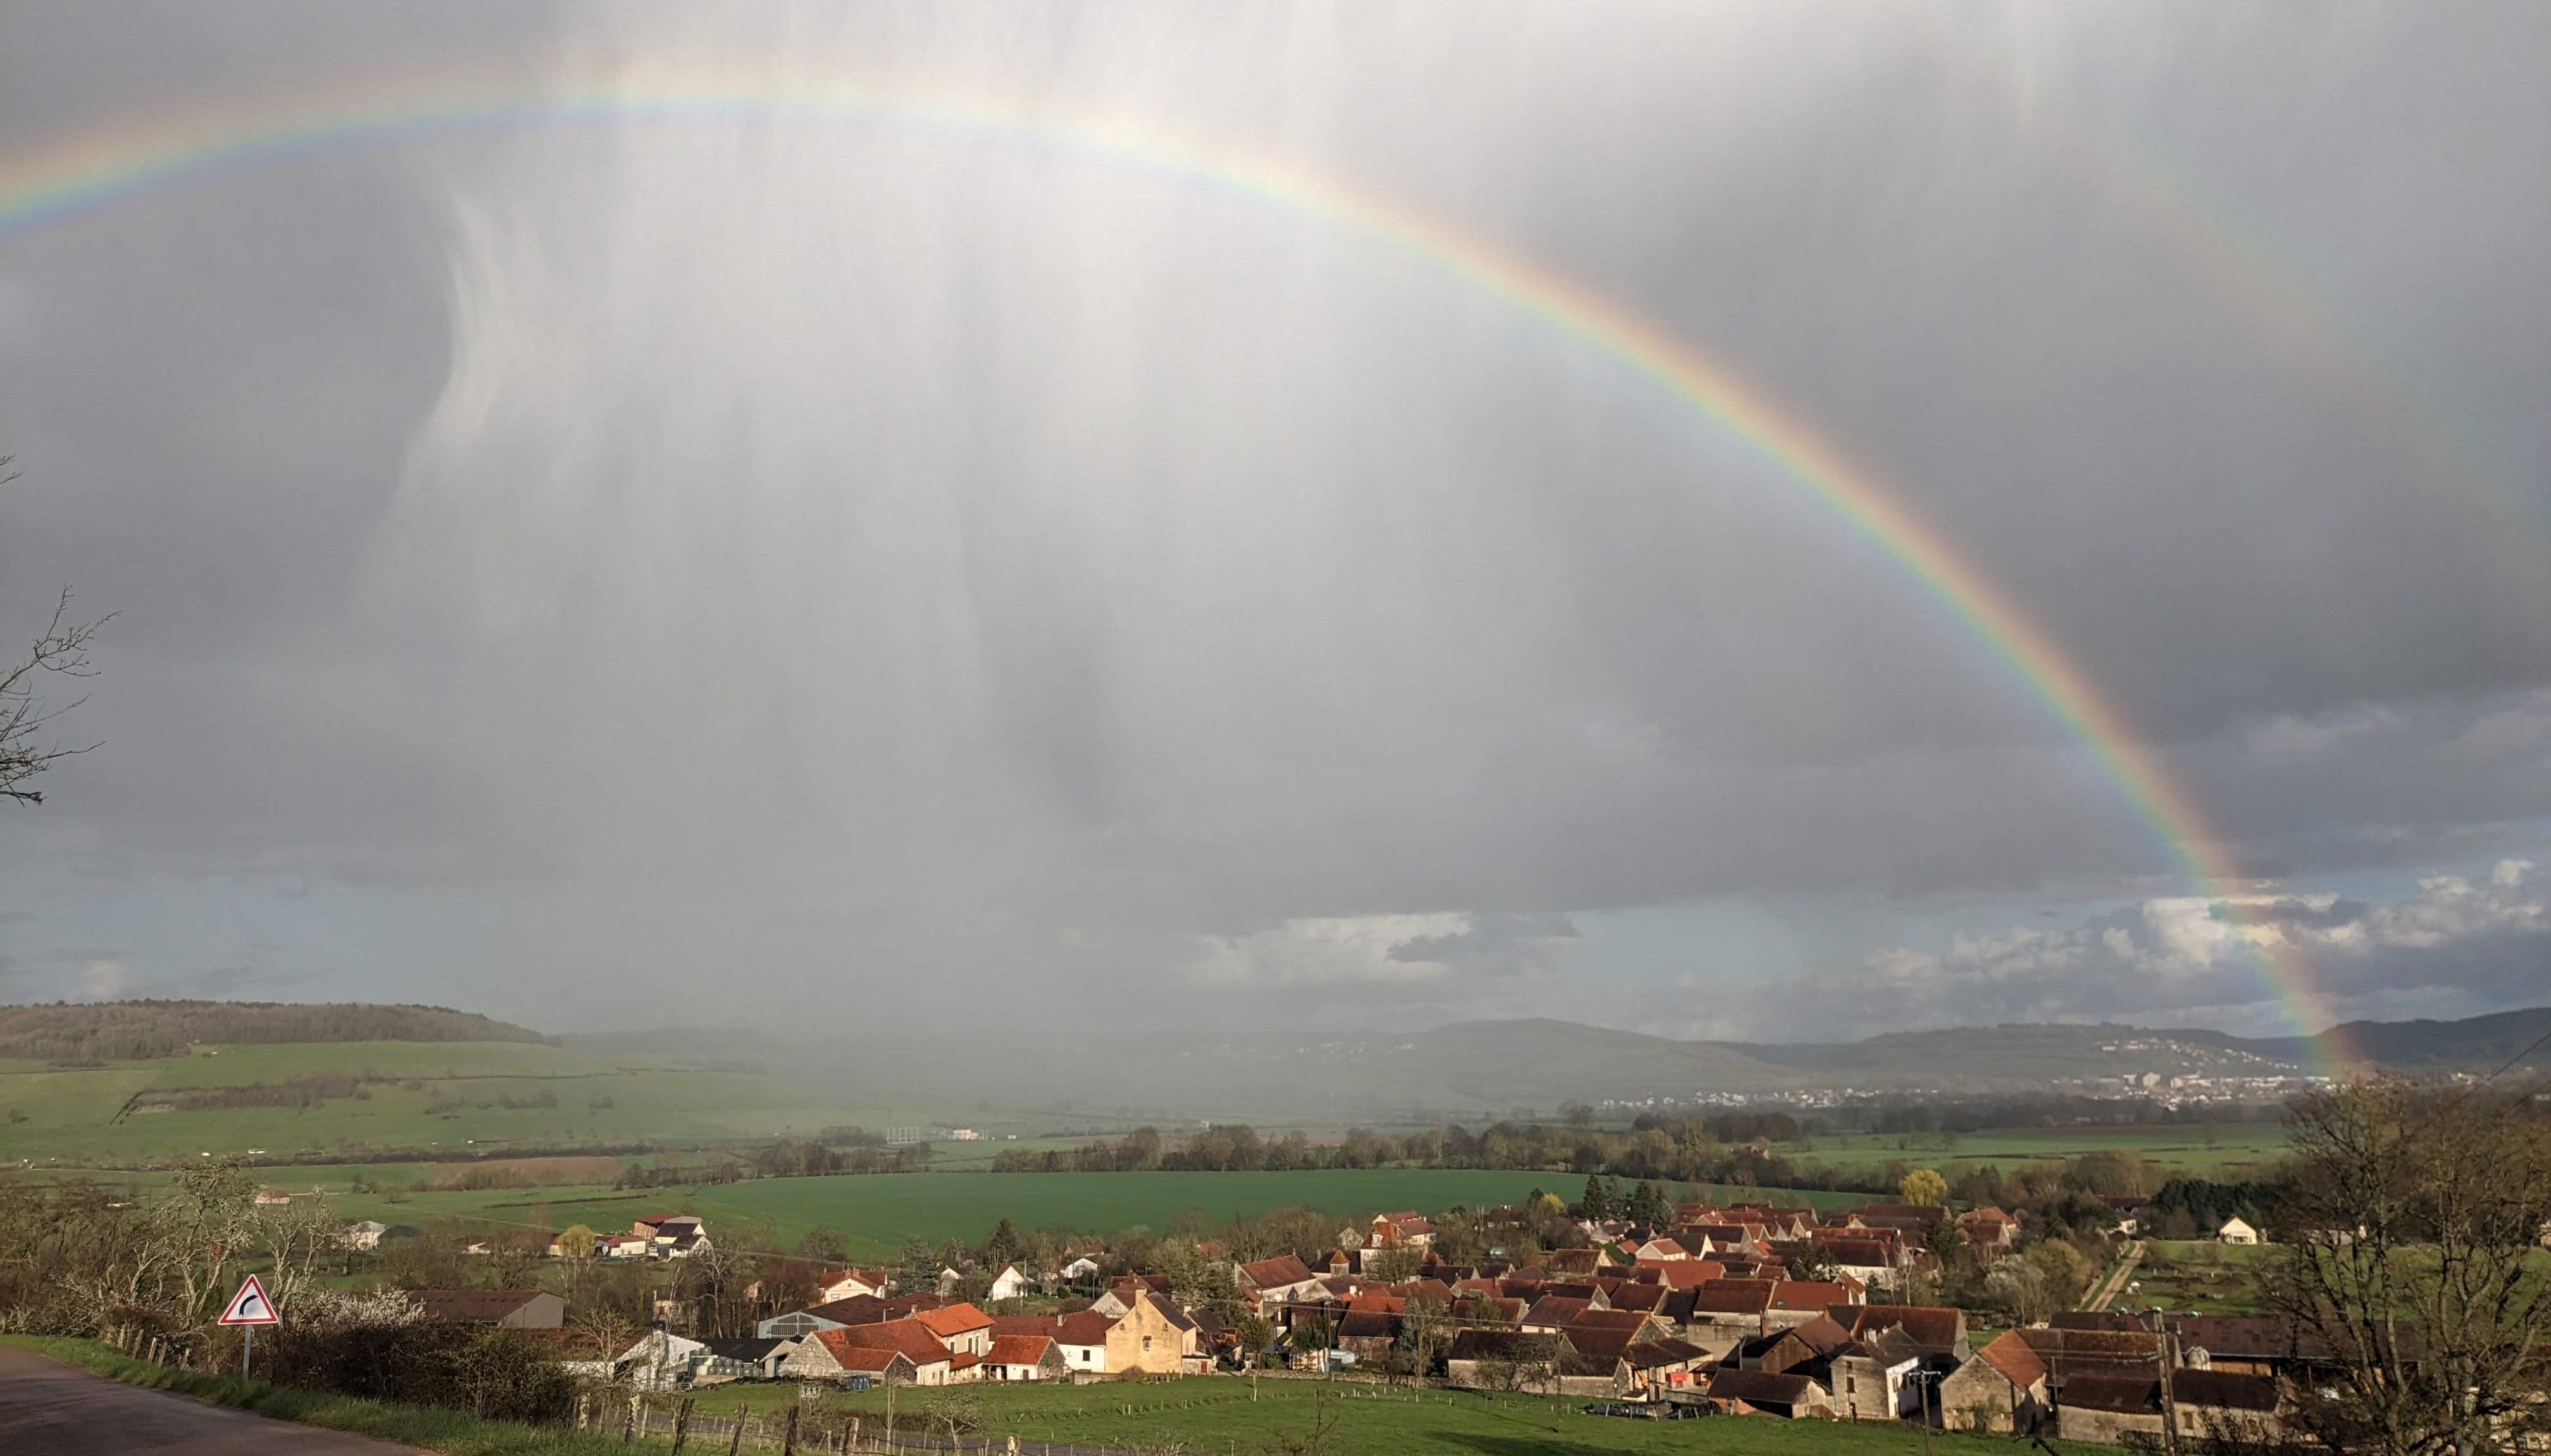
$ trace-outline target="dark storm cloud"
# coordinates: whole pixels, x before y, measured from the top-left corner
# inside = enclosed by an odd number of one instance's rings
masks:
[[[211,882],[333,915],[345,895],[459,898],[484,961],[466,972],[533,1014],[596,972],[667,983],[701,964],[755,964],[771,984],[930,999],[930,986],[1316,988],[1452,1010],[1556,984],[1601,959],[1570,912],[1689,900],[2051,893],[2151,902],[2176,862],[2012,674],[1890,560],[1742,445],[1608,357],[1355,228],[1104,156],[931,128],[653,120],[345,147],[187,179],[0,240],[0,443],[28,471],[0,518],[0,609],[15,621],[63,579],[122,615],[84,723],[110,747],[59,772],[55,804],[0,824],[9,863],[153,898]],[[2551,116],[2540,8],[1668,7],[1607,9],[984,7],[180,9],[158,32],[87,6],[14,7],[0,22],[0,155],[165,111],[454,71],[646,92],[654,74],[742,88],[850,79],[967,89],[1301,158],[1569,274],[1707,349],[1901,492],[2082,662],[2305,932],[2354,924],[2311,876],[2530,853],[2551,814],[2551,621],[2540,614],[2551,315],[2536,144]],[[2108,966],[2055,959],[2029,1005],[2089,1003]],[[2433,951],[2396,946],[2368,977],[2478,988]]]

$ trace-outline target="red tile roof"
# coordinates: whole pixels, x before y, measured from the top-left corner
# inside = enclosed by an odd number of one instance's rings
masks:
[[[992,1318],[978,1307],[969,1302],[962,1302],[940,1308],[918,1311],[912,1316],[942,1340],[992,1327]]]
[[[885,1371],[896,1359],[911,1365],[910,1358],[893,1345],[862,1343],[849,1328],[816,1331],[812,1336],[844,1370],[873,1373]],[[946,1359],[944,1350],[938,1352],[937,1358]]]
[[[836,1331],[820,1331],[825,1335],[841,1334],[847,1342],[873,1348],[891,1348],[901,1353],[918,1367],[951,1360],[951,1353],[936,1335],[916,1318],[905,1318],[852,1326]]]
[[[2003,1332],[1977,1353],[1977,1358],[2003,1377],[2013,1387],[2024,1390],[2043,1381],[2048,1373],[2045,1363],[2017,1330]]]
[[[985,1358],[986,1363],[1010,1366],[1035,1366],[1043,1364],[1056,1345],[1056,1341],[1046,1334],[996,1335]]]
[[[1898,1327],[1919,1344],[1931,1350],[1944,1351],[1953,1348],[1962,1325],[1960,1310],[1944,1307],[1871,1304],[1829,1306],[1829,1314],[1857,1338],[1889,1326]]]
[[[1719,1279],[1705,1282],[1695,1288],[1692,1308],[1695,1313],[1733,1313],[1758,1315],[1768,1308],[1776,1286],[1774,1282],[1765,1280]]]
[[[1241,1265],[1240,1270],[1244,1282],[1259,1289],[1280,1288],[1312,1281],[1315,1276],[1297,1255],[1287,1254],[1277,1257]]]

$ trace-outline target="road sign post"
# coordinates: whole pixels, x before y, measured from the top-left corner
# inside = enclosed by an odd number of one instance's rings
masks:
[[[244,1335],[242,1374],[244,1379],[249,1376],[255,1326],[280,1324],[279,1315],[255,1274],[246,1277],[242,1286],[219,1318],[218,1324],[242,1326]]]

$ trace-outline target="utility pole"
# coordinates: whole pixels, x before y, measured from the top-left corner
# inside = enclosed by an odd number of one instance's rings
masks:
[[[2179,1456],[2179,1435],[2173,1388],[2173,1372],[2176,1364],[2174,1335],[2170,1329],[2167,1313],[2156,1306],[2154,1312],[2157,1358],[2159,1365],[2159,1388],[2164,1425],[2164,1443],[2167,1456]]]

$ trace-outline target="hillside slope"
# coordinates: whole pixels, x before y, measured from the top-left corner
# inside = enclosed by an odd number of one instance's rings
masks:
[[[2551,1007],[2538,1007],[2447,1021],[2422,1019],[2397,1022],[2359,1021],[2340,1024],[2314,1038],[2289,1038],[2245,1043],[2264,1054],[2299,1060],[2325,1053],[2405,1071],[2467,1071],[2486,1075],[2521,1056],[2520,1066],[2534,1070],[2551,1069],[2551,1042],[2534,1045],[2551,1030]]]
[[[76,1062],[155,1059],[182,1056],[195,1044],[244,1045],[357,1042],[512,1042],[556,1044],[539,1032],[470,1012],[429,1005],[357,1003],[276,1003],[189,1000],[135,1000],[114,1002],[0,1005],[0,1058]]]

